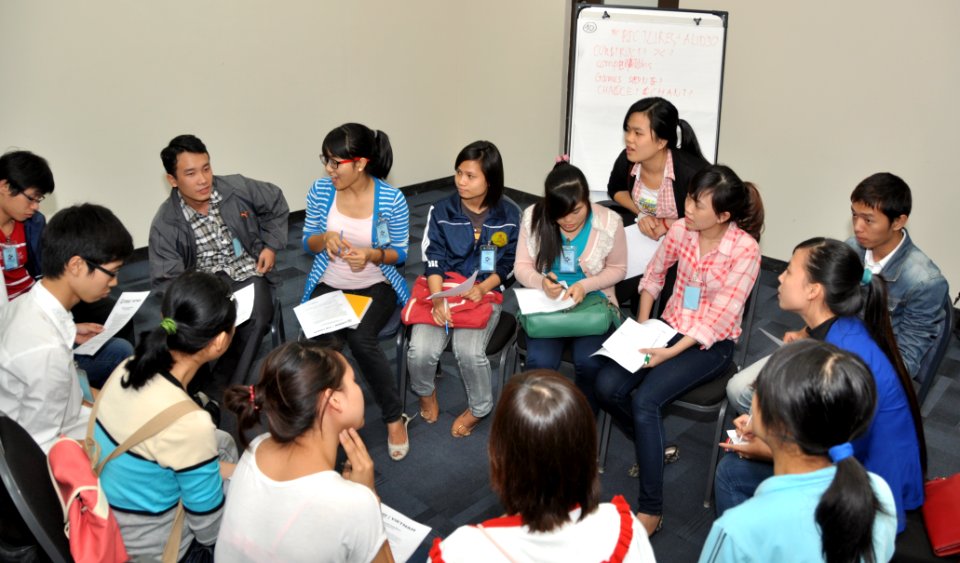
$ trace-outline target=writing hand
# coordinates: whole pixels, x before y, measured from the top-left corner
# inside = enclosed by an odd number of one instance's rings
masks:
[[[671,346],[670,348],[648,348],[638,350],[642,354],[647,354],[650,358],[643,367],[646,368],[652,368],[664,363],[675,356]]]
[[[453,323],[448,304],[446,303],[445,299],[442,298],[433,300],[433,305],[432,314],[434,322],[439,326],[447,324],[451,327],[453,327]]]
[[[542,282],[542,288],[546,295],[551,299],[557,299],[565,289],[562,285],[557,282],[556,275],[551,272],[545,275]]]

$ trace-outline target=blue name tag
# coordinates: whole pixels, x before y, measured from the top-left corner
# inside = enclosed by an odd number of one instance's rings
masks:
[[[561,250],[560,263],[560,273],[576,273],[576,250],[574,246],[570,245],[564,245]]]
[[[482,273],[492,273],[495,271],[496,257],[496,247],[491,245],[485,245],[480,247],[480,262],[479,271]]]
[[[3,245],[2,249],[3,269],[6,270],[13,270],[20,267],[16,245]]]
[[[234,237],[232,241],[233,247],[234,252],[236,257],[242,256],[244,250],[238,238]]]
[[[377,236],[376,244],[380,247],[385,247],[391,245],[391,240],[389,230],[389,225],[386,218],[381,217],[378,222],[376,232],[376,238]]]
[[[688,285],[684,287],[683,304],[683,308],[690,310],[697,310],[699,307],[701,292],[700,286]]]

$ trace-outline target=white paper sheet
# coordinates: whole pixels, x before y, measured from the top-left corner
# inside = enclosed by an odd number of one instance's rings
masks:
[[[238,326],[250,319],[254,305],[255,293],[254,284],[251,284],[238,290],[233,294],[235,301],[237,312],[235,326]]]
[[[479,271],[475,271],[472,276],[460,284],[450,289],[438,292],[430,296],[429,299],[460,296],[470,290],[475,284]]]
[[[774,336],[769,332],[761,328],[760,331],[762,333],[768,338],[772,341],[779,346],[783,346],[784,344],[783,340]]]
[[[662,239],[654,241],[641,233],[637,225],[634,223],[625,226],[626,242],[628,258],[626,277],[627,279],[644,274],[647,266],[657,249]]]
[[[307,338],[335,331],[343,328],[356,327],[360,322],[342,291],[335,291],[317,297],[293,308],[294,312]]]
[[[726,431],[731,443],[735,445],[739,445],[748,442],[739,435],[735,429],[731,429]]]
[[[645,364],[646,354],[639,353],[639,349],[654,348],[663,348],[678,332],[662,321],[655,319],[650,319],[641,324],[629,318],[603,343],[601,349],[591,355],[603,355],[612,359],[630,372],[636,372]]]
[[[74,354],[85,355],[93,355],[128,322],[135,314],[149,295],[149,290],[139,292],[123,292],[118,299],[114,307],[111,311],[104,325],[104,330],[83,344],[74,349]]]
[[[573,300],[568,297],[564,297],[567,293],[561,294],[559,299],[550,299],[543,290],[531,288],[515,288],[515,292],[521,313],[527,315],[537,313],[561,311],[575,306]]]
[[[381,509],[385,531],[394,558],[397,563],[405,563],[413,554],[430,531],[430,527],[415,521],[396,511],[385,504],[381,503]]]
[[[237,306],[237,322],[232,326],[239,326],[250,320],[250,315],[253,314],[253,300],[257,295],[252,283],[233,292],[233,299]]]

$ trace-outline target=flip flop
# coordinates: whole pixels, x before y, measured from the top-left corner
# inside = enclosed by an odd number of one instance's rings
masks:
[[[451,435],[456,438],[461,438],[469,436],[476,427],[483,419],[475,417],[468,408],[459,416],[455,420],[451,428]],[[473,423],[468,423],[469,419],[473,419]]]

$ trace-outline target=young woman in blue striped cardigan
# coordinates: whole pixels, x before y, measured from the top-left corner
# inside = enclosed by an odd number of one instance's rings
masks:
[[[394,313],[409,297],[407,285],[397,265],[406,261],[409,233],[409,210],[403,194],[384,181],[392,165],[392,150],[387,134],[356,123],[348,123],[334,129],[324,138],[321,157],[328,176],[317,180],[309,190],[302,243],[304,250],[314,255],[314,263],[308,276],[302,302],[335,290],[371,297],[373,301],[357,329],[345,329],[323,337],[346,341],[382,412],[382,418],[388,429],[388,447],[391,459],[399,462],[409,452],[409,439],[405,428],[409,420],[401,411],[400,398],[393,372],[378,342],[378,335]]]

